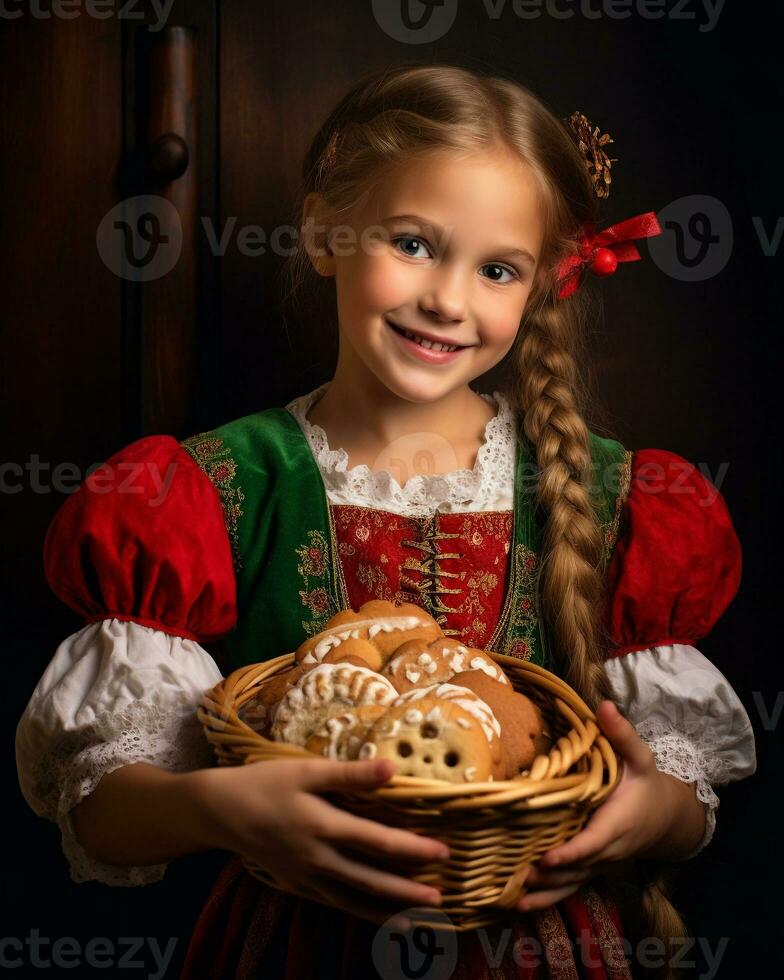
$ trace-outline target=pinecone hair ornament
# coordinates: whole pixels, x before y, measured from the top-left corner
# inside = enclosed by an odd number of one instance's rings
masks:
[[[601,134],[598,126],[592,128],[585,115],[577,111],[570,115],[565,121],[572,137],[583,157],[589,174],[592,180],[596,194],[600,198],[608,198],[611,181],[611,163],[618,162],[616,158],[609,158],[602,147],[614,142],[607,133]]]
[[[578,254],[565,258],[558,267],[556,286],[558,300],[564,299],[572,295],[580,285],[586,267],[596,275],[606,277],[614,273],[619,262],[639,260],[641,256],[634,243],[635,239],[657,235],[662,231],[654,212],[647,212],[614,225],[597,233],[594,224],[585,222],[578,237]],[[608,198],[611,181],[611,165],[618,158],[609,158],[602,147],[613,142],[608,133],[600,134],[599,127],[593,127],[582,113],[576,111],[564,121],[570,134],[578,146],[598,197]]]

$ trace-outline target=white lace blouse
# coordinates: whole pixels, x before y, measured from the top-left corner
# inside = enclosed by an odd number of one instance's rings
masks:
[[[21,791],[34,813],[58,823],[72,881],[96,881],[119,886],[145,885],[162,879],[167,864],[132,867],[106,865],[91,858],[76,839],[71,818],[72,807],[93,791],[104,774],[141,760],[172,771],[188,771],[214,764],[210,748],[194,715],[200,696],[223,676],[212,657],[198,643],[138,624],[111,618],[89,624],[64,640],[42,675],[16,728],[16,759]],[[606,666],[619,705],[653,752],[659,770],[696,785],[696,795],[706,806],[706,833],[689,857],[701,851],[713,836],[719,800],[713,788],[750,775],[757,769],[752,726],[741,702],[724,675],[694,647],[677,644],[633,652],[609,661]],[[327,386],[323,385],[285,406],[299,423],[313,451],[330,501],[370,506],[416,517],[432,511],[512,510],[514,481],[514,430],[512,408],[502,392],[482,396],[498,406],[498,413],[488,422],[474,468],[411,478],[401,487],[387,471],[374,472],[364,465],[348,469],[346,451],[330,449],[324,430],[306,420],[306,413]]]

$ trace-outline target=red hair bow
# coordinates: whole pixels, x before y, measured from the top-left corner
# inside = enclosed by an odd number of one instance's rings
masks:
[[[613,274],[619,262],[639,260],[641,256],[633,240],[660,234],[662,230],[654,212],[647,212],[606,228],[597,234],[593,223],[585,223],[579,239],[580,254],[568,257],[561,262],[558,268],[557,283],[559,287],[557,295],[559,300],[572,295],[580,285],[585,268],[589,267],[594,274],[605,277]]]

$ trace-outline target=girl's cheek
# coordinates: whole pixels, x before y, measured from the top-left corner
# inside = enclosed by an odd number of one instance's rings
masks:
[[[406,269],[403,264],[387,257],[377,257],[365,263],[362,276],[358,278],[356,285],[365,304],[370,310],[383,311],[393,310],[404,303],[409,303],[417,298],[417,276],[410,268]]]

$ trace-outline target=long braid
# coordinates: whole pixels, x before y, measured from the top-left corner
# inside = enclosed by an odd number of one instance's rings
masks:
[[[575,360],[577,320],[573,306],[552,304],[535,306],[521,326],[514,368],[517,381],[510,394],[523,420],[523,432],[534,451],[539,472],[535,499],[544,514],[537,591],[542,639],[568,684],[578,691],[593,710],[606,698],[618,706],[605,667],[606,649],[599,625],[600,606],[604,596],[603,541],[598,519],[590,497],[592,473],[588,428],[581,413],[580,396],[583,391]],[[687,926],[668,898],[669,871],[655,862],[632,861],[618,868],[618,876],[627,883],[630,870],[635,883],[638,905],[631,929],[637,940],[653,936],[678,948],[680,940],[688,936]],[[675,980],[677,975],[666,963],[662,968],[645,971],[650,980]],[[635,896],[634,888],[623,904]]]
[[[542,531],[539,584],[541,613],[554,635],[554,654],[569,685],[587,694],[593,710],[603,698],[613,698],[612,689],[604,667],[604,656],[597,633],[598,612],[603,592],[603,580],[600,570],[603,554],[602,535],[590,496],[591,460],[588,429],[579,410],[576,395],[578,384],[575,360],[564,332],[569,326],[567,318],[553,305],[535,311],[521,330],[521,341],[518,351],[517,373],[520,380],[517,396],[525,435],[535,452],[538,469],[537,502],[547,516]]]

